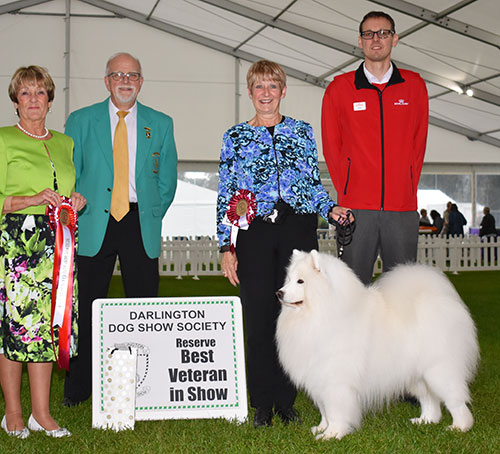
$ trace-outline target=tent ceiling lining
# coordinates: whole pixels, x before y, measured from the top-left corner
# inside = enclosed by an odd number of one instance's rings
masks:
[[[0,6],[0,14],[13,13],[25,8],[35,6],[39,4],[46,3],[47,0],[19,0]]]
[[[235,51],[234,47],[201,35],[197,34],[186,29],[169,24],[163,21],[152,18],[148,20],[146,16],[137,12],[103,0],[79,0],[85,3],[112,12],[121,17],[124,17],[165,32],[210,48],[250,62],[259,60],[262,57],[239,49]],[[328,81],[322,81],[314,76],[286,65],[282,65],[287,74],[298,79],[324,88],[328,85]]]
[[[480,41],[486,44],[500,48],[500,36],[466,23],[456,20],[452,18],[418,6],[403,0],[369,0],[369,1],[425,21],[452,31]],[[459,7],[467,6],[477,0],[461,2]]]
[[[321,32],[330,30],[331,17],[347,18],[348,26],[332,24],[341,28],[339,34],[346,37],[361,9],[366,10],[365,0],[352,0],[347,4],[336,2],[329,3],[319,0],[269,0],[264,4],[258,1],[236,0],[174,0],[175,10],[160,0],[153,0],[136,5],[134,1],[78,0],[82,2],[109,12],[118,17],[129,19],[252,63],[270,53],[280,63],[289,76],[323,88],[327,87],[332,75],[353,67],[363,59],[362,51],[358,47]],[[420,73],[429,86],[431,111],[438,116],[430,117],[430,124],[500,148],[499,130],[489,126],[500,117],[500,69],[489,49],[500,49],[500,35],[453,18],[449,14],[460,12],[463,19],[467,7],[473,6],[476,17],[482,0],[464,0],[450,4],[443,11],[435,12],[420,5],[425,4],[427,0],[417,0],[412,3],[402,0],[367,0],[396,12],[388,11],[401,23],[412,24],[399,34],[400,38],[409,37],[410,41],[399,41],[406,46],[398,55],[404,57],[394,61],[397,65]],[[455,102],[464,106],[460,109],[451,106],[450,112],[444,113],[445,107],[432,104],[445,98],[452,92],[461,93],[473,86],[475,103]],[[19,13],[23,9],[46,3],[52,0],[18,0],[0,6],[0,14]],[[443,58],[435,51],[421,48],[428,41],[421,39],[436,33]],[[483,131],[473,128],[476,112],[488,117]],[[443,40],[436,27],[453,36],[450,40]],[[318,15],[322,8],[330,14],[329,21]],[[300,49],[283,46],[283,37]],[[245,3],[272,13],[267,14],[244,5]],[[490,104],[491,109],[476,107],[481,102]],[[466,54],[461,59],[452,55],[458,46],[460,50],[456,55]],[[407,58],[416,62],[415,66],[406,64]],[[200,15],[196,21],[193,13],[198,11]],[[328,62],[335,65],[327,70]],[[224,31],[233,35],[221,36]],[[321,25],[313,28],[314,21]],[[481,56],[488,64],[481,63]],[[423,28],[429,29],[422,35]],[[477,44],[469,46],[469,41]],[[318,60],[317,55],[325,56]]]

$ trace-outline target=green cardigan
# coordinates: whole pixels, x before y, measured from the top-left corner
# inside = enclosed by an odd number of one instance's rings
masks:
[[[14,126],[0,128],[0,217],[5,200],[9,196],[32,196],[47,188],[54,189],[53,170],[45,146],[49,149],[51,159],[55,168],[59,194],[69,197],[74,190],[75,184],[75,171],[73,163],[73,142],[71,138],[61,133],[51,130],[52,137],[45,141],[32,138],[23,133]],[[15,212],[21,214],[45,214],[46,206],[33,206]]]

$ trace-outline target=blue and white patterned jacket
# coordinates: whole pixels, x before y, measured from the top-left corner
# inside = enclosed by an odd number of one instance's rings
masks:
[[[230,226],[222,224],[230,199],[238,189],[247,189],[255,195],[257,203],[257,216],[265,216],[271,212],[279,196],[299,214],[317,213],[328,220],[328,214],[335,204],[321,183],[319,171],[317,150],[312,127],[306,122],[284,117],[283,121],[275,126],[273,138],[265,126],[253,127],[246,122],[233,126],[224,134],[219,167],[219,182],[217,206],[217,229],[220,247],[230,244]]]

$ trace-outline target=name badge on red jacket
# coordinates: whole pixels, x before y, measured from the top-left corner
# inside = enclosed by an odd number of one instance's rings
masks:
[[[353,105],[353,110],[356,111],[362,111],[366,110],[366,102],[354,102]]]

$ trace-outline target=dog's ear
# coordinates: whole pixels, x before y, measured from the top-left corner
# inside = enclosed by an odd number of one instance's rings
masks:
[[[293,249],[292,255],[293,254],[295,256],[296,256],[300,254],[300,251],[297,249]]]
[[[320,255],[318,251],[316,250],[312,250],[310,253],[313,263],[314,268],[318,271],[321,271],[320,262]]]

